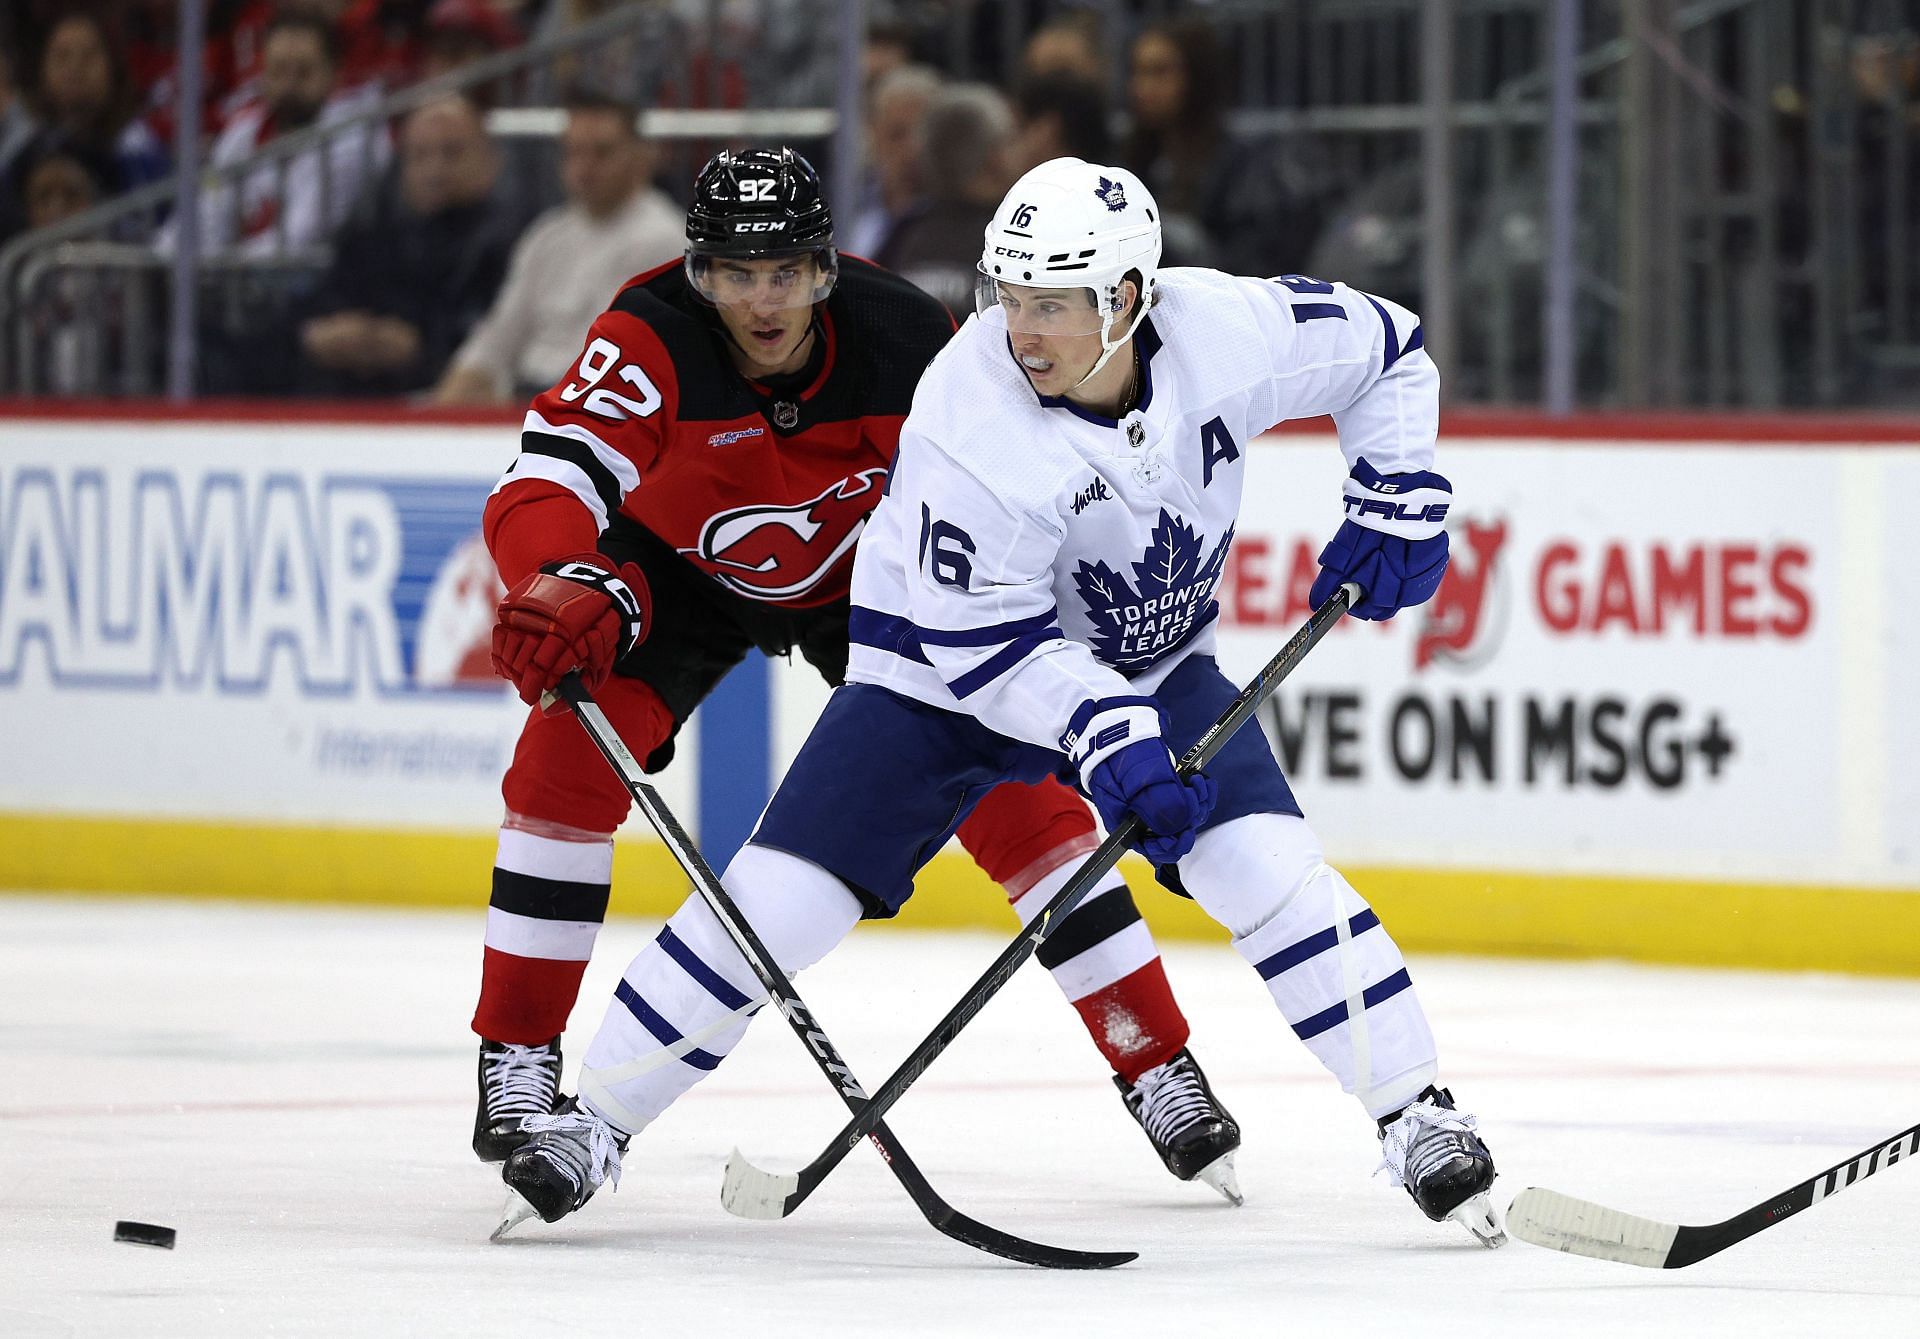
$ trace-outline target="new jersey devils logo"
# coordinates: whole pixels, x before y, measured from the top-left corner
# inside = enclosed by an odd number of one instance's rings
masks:
[[[760,601],[783,601],[805,594],[826,578],[853,547],[873,506],[877,505],[886,475],[884,468],[871,468],[835,483],[814,499],[793,505],[748,505],[715,513],[702,527],[697,546],[679,550],[687,559],[737,593]]]
[[[1473,655],[1475,643],[1483,641],[1485,614],[1498,554],[1508,534],[1505,519],[1487,524],[1469,520],[1454,533],[1451,562],[1422,623],[1415,648],[1415,667],[1421,670],[1437,659],[1471,664],[1486,657]],[[1464,538],[1464,553],[1457,542]],[[1491,642],[1484,649],[1490,654]]]

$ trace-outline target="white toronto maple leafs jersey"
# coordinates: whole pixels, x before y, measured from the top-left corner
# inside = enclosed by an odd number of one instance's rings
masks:
[[[1218,584],[1240,506],[1249,443],[1279,421],[1332,414],[1349,465],[1361,457],[1385,475],[1431,469],[1437,426],[1439,381],[1416,318],[1401,306],[1353,289],[1296,276],[1261,281],[1202,269],[1161,270],[1148,317],[1136,334],[1146,382],[1138,407],[1118,422],[1034,390],[1016,362],[997,314],[971,318],[932,363],[917,387],[887,494],[864,528],[853,572],[849,680],[882,686],[934,706],[967,713],[1002,735],[1055,749],[1083,704],[1150,693],[1183,657],[1212,650]],[[1337,498],[1328,498],[1328,536],[1341,518]]]

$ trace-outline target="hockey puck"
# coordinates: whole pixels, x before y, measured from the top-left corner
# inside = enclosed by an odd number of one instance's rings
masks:
[[[115,1222],[114,1241],[170,1249],[174,1248],[177,1234],[173,1227],[123,1220]]]

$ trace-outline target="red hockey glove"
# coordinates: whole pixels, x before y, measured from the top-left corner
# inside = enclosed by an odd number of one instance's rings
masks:
[[[517,583],[500,602],[491,646],[494,671],[513,682],[522,699],[533,705],[569,671],[578,667],[589,690],[599,688],[620,658],[644,640],[650,625],[650,592],[639,567],[629,564],[616,576],[600,555],[578,555],[547,564]]]

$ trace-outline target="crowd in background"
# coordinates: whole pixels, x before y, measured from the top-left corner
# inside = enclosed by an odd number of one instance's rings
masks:
[[[557,154],[521,163],[486,131],[484,85],[428,103],[388,125],[325,136],[289,159],[211,181],[199,200],[198,239],[206,256],[284,260],[289,281],[259,280],[243,299],[213,303],[201,321],[201,389],[212,394],[403,395],[459,404],[506,402],[552,381],[620,279],[680,254],[681,163],[635,133],[636,112],[690,91],[671,88],[634,44],[670,39],[670,27],[575,51],[545,73],[549,102],[567,109]],[[866,41],[866,174],[859,199],[839,202],[841,245],[896,269],[967,315],[982,229],[995,203],[1026,168],[1061,153],[1127,164],[1151,183],[1166,213],[1168,260],[1269,272],[1303,267],[1321,209],[1308,169],[1273,150],[1235,145],[1224,126],[1230,84],[1227,57],[1206,20],[1176,20],[1137,31],[1118,79],[1097,15],[1071,9],[1032,30],[998,82],[956,81],[943,68],[944,30],[880,9]],[[200,103],[206,163],[216,169],[244,163],[279,138],[314,127],[350,129],[384,95],[615,8],[600,0],[210,0]],[[124,0],[90,7],[67,0],[21,0],[0,25],[0,239],[62,221],[169,172],[179,83],[172,0]],[[739,71],[707,55],[666,78],[694,82],[708,105],[742,102]],[[142,242],[171,255],[180,220],[165,218]],[[63,330],[56,312],[45,329],[49,361],[58,364]],[[657,0],[663,23],[672,23],[677,0]]]
[[[838,78],[830,5],[743,0],[208,0],[198,103],[206,175],[195,216],[204,280],[197,329],[199,391],[217,394],[397,396],[448,404],[507,403],[554,379],[619,280],[680,254],[679,203],[699,161],[726,141],[641,138],[638,119],[651,108],[832,107]],[[1165,216],[1165,259],[1255,274],[1328,273],[1421,307],[1422,161],[1409,153],[1360,170],[1332,165],[1312,134],[1235,135],[1237,57],[1215,12],[1148,0],[871,0],[864,52],[865,171],[855,198],[835,201],[842,248],[894,268],[966,316],[983,226],[996,202],[1027,167],[1061,153],[1126,165],[1149,182]],[[177,0],[11,0],[0,8],[0,245],[163,179],[173,170],[178,95]],[[1,336],[39,368],[32,390],[57,393],[152,393],[164,373],[165,290],[157,263],[176,254],[183,221],[164,206],[77,237],[145,249],[147,295],[59,274],[6,314]],[[1495,345],[1520,376],[1537,376],[1543,163],[1523,154],[1503,190],[1461,199],[1454,393],[1480,398]],[[1920,266],[1881,273],[1920,172],[1920,43],[1903,33],[1856,36],[1848,58],[1859,103],[1856,158],[1872,168],[1855,204],[1863,226],[1861,328],[1920,305]],[[1779,203],[1780,274],[1814,274],[1810,197],[1794,189]],[[1815,129],[1784,85],[1773,97],[1783,164],[1803,176]],[[1599,384],[1611,345],[1611,307],[1594,298],[1581,307],[1581,377]],[[562,108],[561,134],[505,135],[488,129],[491,107]],[[1577,243],[1588,264],[1620,250],[1616,210],[1584,210]],[[449,74],[460,90],[396,116],[380,110],[389,95]],[[1612,157],[1589,153],[1581,170],[1585,199],[1610,202],[1620,192]],[[548,42],[565,48],[494,78],[474,63]],[[1789,317],[1787,397],[1806,397],[1794,333],[1811,322]],[[831,179],[830,140],[797,141]],[[117,339],[143,320],[152,339]],[[606,35],[566,45],[587,24]]]

